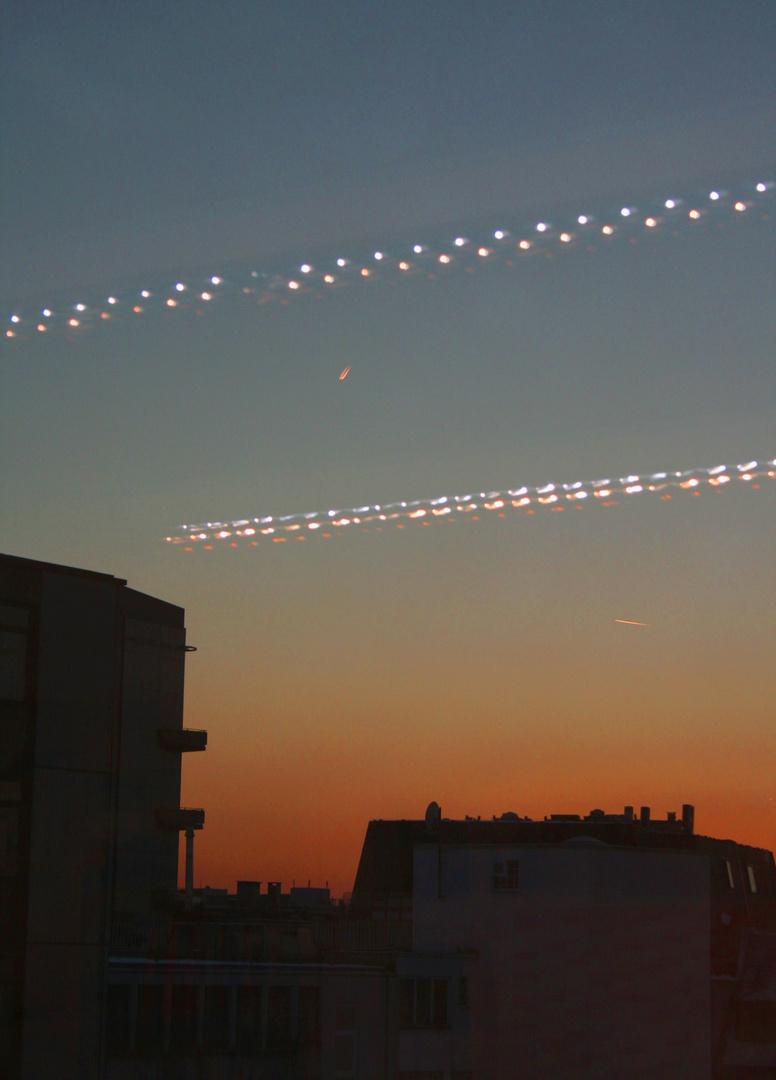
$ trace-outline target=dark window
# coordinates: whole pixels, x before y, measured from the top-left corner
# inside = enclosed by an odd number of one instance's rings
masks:
[[[236,1044],[237,1051],[243,1053],[252,1053],[258,1051],[261,1046],[261,988],[255,986],[237,987]]]
[[[12,807],[0,807],[0,877],[11,877],[15,875],[17,870],[18,838],[19,826],[19,810]]]
[[[24,634],[6,630],[0,630],[0,699],[19,701],[24,700],[26,639]]]
[[[357,1013],[355,1006],[348,1005],[336,1006],[335,1013],[334,1076],[351,1077],[355,1075],[356,1057],[356,1035]]]
[[[320,986],[300,986],[298,990],[298,1011],[297,1036],[299,1044],[303,1046],[316,1046],[320,1044]]]
[[[139,1053],[154,1054],[160,1053],[163,1048],[164,1024],[164,987],[160,985],[142,985],[138,988],[137,1015],[136,1048]]]
[[[469,1007],[469,995],[468,978],[465,976],[460,976],[458,982],[458,1002],[460,1007],[465,1008]]]
[[[170,1013],[170,1048],[176,1052],[192,1051],[196,1048],[197,1040],[198,998],[198,987],[193,985],[176,985],[171,988]]]
[[[493,888],[496,890],[516,890],[518,887],[518,860],[508,860],[505,862],[495,862],[493,869]]]
[[[272,986],[268,988],[267,1011],[267,1050],[278,1050],[287,1047],[291,1040],[291,986]]]
[[[129,1028],[131,987],[127,985],[108,985],[106,999],[106,1053],[109,1058],[124,1057],[129,1053]]]
[[[736,1024],[736,1037],[739,1042],[746,1043],[776,1043],[776,1001],[740,1001],[738,1005]]]
[[[399,1001],[400,1023],[401,1027],[410,1027],[414,1026],[414,988],[415,984],[413,979],[404,978],[400,980],[400,996]]]
[[[448,984],[446,979],[435,979],[433,982],[433,998],[432,1023],[434,1027],[447,1027],[448,997]]]
[[[446,1027],[448,1020],[448,979],[402,979],[400,983],[400,1023],[402,1027]]]
[[[228,1049],[229,1027],[229,986],[206,986],[204,992],[204,1046],[206,1050],[213,1052],[223,1052]]]

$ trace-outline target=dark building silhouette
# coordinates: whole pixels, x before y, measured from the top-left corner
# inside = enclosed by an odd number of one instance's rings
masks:
[[[537,822],[510,812],[489,820],[446,820],[433,802],[422,820],[369,822],[350,903],[333,903],[326,889],[241,880],[236,890],[194,889],[189,862],[184,890],[176,889],[180,831],[190,848],[205,812],[179,807],[182,752],[205,749],[207,734],[183,729],[184,611],[133,590],[111,576],[0,555],[0,903],[0,1077],[15,1080],[440,1080],[746,1080],[776,1076],[776,869],[771,852],[695,834],[693,807],[657,820],[648,812],[561,814]]]
[[[0,910],[0,1076],[11,1078],[90,1078],[99,1076],[104,1034],[103,1017],[111,924],[116,916],[149,918],[162,891],[176,888],[179,828],[203,823],[203,812],[180,811],[181,751],[204,748],[206,735],[182,730],[185,644],[184,610],[128,588],[125,581],[108,575],[0,555]]]

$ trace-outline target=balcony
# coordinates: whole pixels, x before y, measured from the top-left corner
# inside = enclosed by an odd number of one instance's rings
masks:
[[[164,831],[178,831],[192,829],[200,829],[204,828],[205,813],[204,809],[196,809],[168,807],[156,807],[155,812],[155,818],[157,826]]]
[[[157,733],[158,743],[162,749],[175,752],[205,751],[207,744],[207,731],[194,729],[158,728]]]

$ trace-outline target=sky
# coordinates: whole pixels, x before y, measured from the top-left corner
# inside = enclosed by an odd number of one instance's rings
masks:
[[[774,458],[774,202],[750,200],[756,182],[776,180],[776,83],[773,73],[776,9],[767,1],[402,3],[48,3],[8,5],[2,45],[0,310],[25,321],[118,297],[117,317],[93,328],[4,337],[0,362],[1,551],[110,573],[186,609],[188,641],[185,726],[209,730],[208,752],[184,758],[183,804],[207,810],[196,851],[197,883],[233,888],[236,878],[330,885],[337,896],[350,889],[368,819],[422,816],[433,798],[446,816],[575,812],[648,804],[656,815],[694,802],[698,830],[773,848],[776,802],[773,768],[774,482],[616,500],[616,505],[365,528],[278,546],[268,541],[187,551],[164,540],[178,524],[282,514]],[[493,245],[494,226],[533,238],[538,220],[555,228],[546,253],[402,279],[395,262],[417,242],[451,252],[456,235]],[[198,318],[191,307],[122,315],[143,286],[160,296],[180,282],[190,288],[220,274],[226,297]],[[318,270],[342,253],[375,272],[347,287],[287,294],[285,284],[307,259]],[[555,227],[591,211],[620,228],[608,246],[592,230],[562,251]],[[668,224],[625,232],[619,209],[632,206],[635,221],[673,194],[686,200]],[[252,268],[278,276],[283,301],[260,304],[240,291]],[[710,190],[748,198],[746,213],[711,213]],[[695,200],[705,213],[695,228],[684,212]]]

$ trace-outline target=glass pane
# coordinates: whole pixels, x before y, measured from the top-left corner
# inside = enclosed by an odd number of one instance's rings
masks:
[[[0,635],[0,699],[19,701],[24,700],[25,664],[25,654],[26,642],[25,635],[11,631],[1,630]]]
[[[304,1046],[318,1045],[320,1041],[320,986],[300,986],[298,990],[298,1025],[297,1030],[298,1042]]]
[[[433,1022],[434,1026],[441,1027],[447,1026],[447,1016],[448,984],[446,979],[435,979],[434,984],[433,1007]]]
[[[416,1013],[415,1017],[417,1026],[429,1026],[432,1020],[431,999],[431,988],[432,984],[430,979],[418,979],[416,982]]]
[[[261,1026],[261,987],[238,987],[237,994],[236,1041],[236,1049],[240,1052],[254,1052],[260,1048]]]

